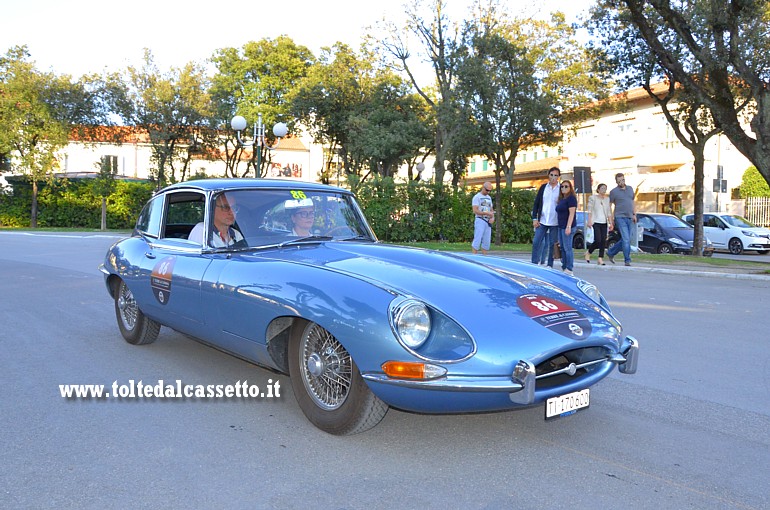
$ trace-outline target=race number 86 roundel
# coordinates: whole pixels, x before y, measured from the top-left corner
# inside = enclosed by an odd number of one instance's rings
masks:
[[[521,310],[528,316],[543,326],[568,338],[581,340],[589,337],[592,329],[590,321],[582,314],[567,304],[553,298],[535,294],[528,294],[518,297],[517,303]]]

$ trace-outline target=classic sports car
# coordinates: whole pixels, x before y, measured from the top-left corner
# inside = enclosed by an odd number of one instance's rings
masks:
[[[452,254],[386,245],[377,241],[350,191],[317,184],[285,181],[229,179],[193,181],[172,185],[157,193],[142,210],[132,236],[111,246],[101,267],[123,337],[131,344],[150,344],[164,325],[257,364],[289,374],[298,404],[311,423],[332,434],[353,434],[374,427],[391,407],[425,413],[454,413],[504,410],[544,404],[546,418],[569,415],[590,404],[589,387],[610,374],[616,365],[626,375],[636,372],[639,344],[632,336],[621,337],[622,328],[603,297],[592,283],[548,269],[502,258]]]

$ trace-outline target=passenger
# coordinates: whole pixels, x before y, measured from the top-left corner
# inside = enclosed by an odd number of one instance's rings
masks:
[[[232,226],[235,222],[238,208],[236,204],[235,199],[232,195],[226,197],[224,193],[218,196],[215,200],[213,219],[213,223],[210,238],[210,246],[217,248],[231,246],[238,242],[243,240],[243,235],[236,229]],[[200,222],[193,228],[187,239],[193,241],[203,244],[204,223]]]
[[[295,200],[287,201],[286,207],[289,212],[293,226],[291,234],[295,236],[304,237],[312,235],[311,230],[315,221],[315,214],[314,205],[311,199],[303,199],[301,200]]]

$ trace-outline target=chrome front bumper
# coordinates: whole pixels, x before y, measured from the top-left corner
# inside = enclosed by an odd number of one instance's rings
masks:
[[[535,364],[525,360],[520,360],[516,365],[510,377],[482,377],[454,376],[450,375],[431,380],[393,379],[382,373],[365,373],[361,376],[368,381],[409,388],[438,391],[467,392],[508,392],[513,403],[525,405],[534,403],[535,398],[536,379],[556,375],[555,373],[537,376]],[[574,370],[598,363],[610,362],[618,365],[619,372],[626,374],[634,374],[637,370],[639,351],[639,342],[633,337],[627,336],[622,343],[618,354],[612,357],[590,362],[580,365],[572,365],[568,370]]]

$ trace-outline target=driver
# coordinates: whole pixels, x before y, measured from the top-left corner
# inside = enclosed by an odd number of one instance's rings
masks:
[[[311,230],[315,221],[315,213],[313,199],[306,198],[299,200],[289,200],[285,202],[285,207],[289,214],[292,224],[292,228],[291,235],[300,237],[304,237],[312,235]]]
[[[216,197],[214,206],[213,223],[210,238],[210,246],[217,248],[231,246],[243,239],[243,235],[232,226],[235,222],[238,209],[236,203],[235,199],[232,195],[227,196],[223,193]],[[203,244],[204,223],[200,222],[193,228],[187,239]]]

